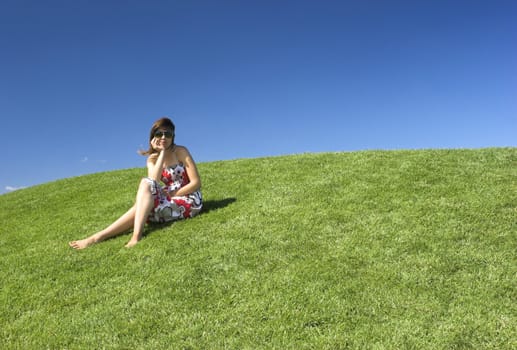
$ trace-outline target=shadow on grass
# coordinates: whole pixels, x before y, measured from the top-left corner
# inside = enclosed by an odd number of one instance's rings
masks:
[[[200,214],[205,214],[211,211],[215,211],[216,210],[221,209],[233,203],[238,199],[234,198],[224,198],[226,199],[216,200],[210,200],[204,201],[203,206],[203,208]]]
[[[219,200],[207,200],[203,201],[203,207],[201,211],[198,215],[204,215],[212,211],[215,211],[226,207],[237,201],[237,199],[232,197],[231,198],[227,198]],[[144,231],[144,237],[154,232],[170,226],[179,220],[172,221],[161,223],[149,223]],[[191,219],[195,219],[195,217]]]

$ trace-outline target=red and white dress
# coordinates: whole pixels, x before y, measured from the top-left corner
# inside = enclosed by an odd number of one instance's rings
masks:
[[[182,162],[163,170],[161,180],[163,185],[150,178],[145,178],[150,186],[154,199],[154,207],[147,219],[151,222],[156,222],[161,223],[193,217],[201,211],[202,205],[202,196],[199,190],[186,196],[169,196],[165,190],[169,192],[175,191],[188,184],[190,180]]]

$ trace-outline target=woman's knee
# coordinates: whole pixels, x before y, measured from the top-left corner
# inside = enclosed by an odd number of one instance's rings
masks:
[[[145,178],[142,178],[140,181],[139,186],[140,188],[143,187],[149,188],[150,187],[149,182],[149,180]]]
[[[142,180],[141,178],[139,185],[137,195],[140,194],[152,194],[152,184],[150,184],[148,179],[144,178]]]

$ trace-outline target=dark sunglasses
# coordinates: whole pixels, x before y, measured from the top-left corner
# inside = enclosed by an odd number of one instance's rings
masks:
[[[158,138],[162,138],[164,135],[167,138],[172,138],[173,134],[171,131],[157,131],[154,133],[154,137]]]

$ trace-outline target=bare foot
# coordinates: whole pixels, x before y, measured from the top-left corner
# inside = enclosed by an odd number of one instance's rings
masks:
[[[84,249],[94,244],[95,242],[93,238],[87,238],[85,239],[80,240],[76,241],[73,241],[69,242],[69,246],[75,249]]]
[[[126,248],[130,248],[134,246],[138,243],[138,240],[136,239],[131,239],[125,246]]]

